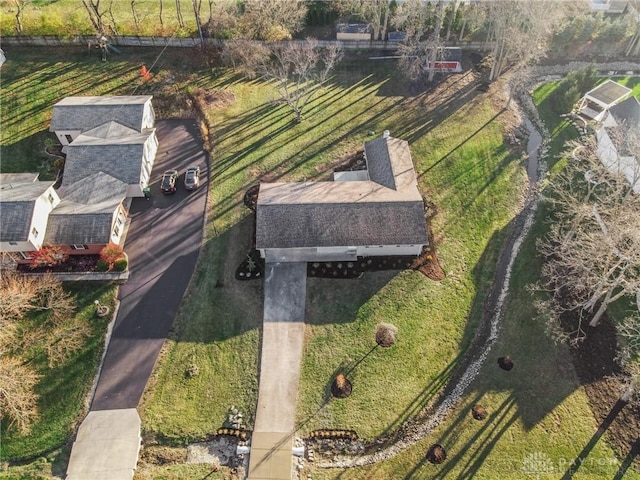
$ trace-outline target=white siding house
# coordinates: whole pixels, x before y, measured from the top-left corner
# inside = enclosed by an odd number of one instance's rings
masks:
[[[20,252],[24,259],[28,257],[28,252],[39,250],[43,244],[51,211],[60,203],[60,199],[53,187],[54,181],[34,181],[33,177],[37,178],[37,174],[20,174],[24,176],[12,174],[0,174],[0,252]]]
[[[65,98],[54,105],[50,127],[50,131],[55,132],[58,139],[63,146],[70,145],[81,133],[95,128],[105,123],[113,121],[130,128],[140,133],[155,127],[155,115],[152,104],[152,96],[147,95],[139,96],[74,96]]]
[[[640,164],[637,159],[626,146],[627,129],[637,130],[640,126],[640,102],[635,97],[631,97],[608,109],[602,122],[596,130],[597,148],[597,154],[600,160],[609,171],[622,174],[627,180],[636,194],[640,193]]]
[[[337,175],[338,181],[294,183],[261,183],[258,197],[256,219],[256,247],[267,261],[279,262],[349,260],[364,256],[419,255],[428,242],[423,200],[419,192],[408,142],[386,136],[365,143],[367,170],[356,175]]]

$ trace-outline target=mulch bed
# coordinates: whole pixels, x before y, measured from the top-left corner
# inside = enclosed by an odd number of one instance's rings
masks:
[[[251,250],[236,270],[235,277],[238,280],[250,280],[262,278],[264,273],[264,261],[261,257],[259,251],[255,250]]]
[[[27,264],[18,264],[17,269],[19,272],[30,273],[40,273],[57,272],[61,273],[66,272],[92,272],[97,271],[96,265],[98,260],[100,259],[100,255],[70,255],[66,261],[58,265],[46,266],[32,268]]]

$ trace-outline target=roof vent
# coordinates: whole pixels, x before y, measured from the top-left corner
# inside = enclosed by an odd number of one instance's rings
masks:
[[[383,138],[389,138],[390,136],[390,131],[388,130],[384,130],[383,134]]]

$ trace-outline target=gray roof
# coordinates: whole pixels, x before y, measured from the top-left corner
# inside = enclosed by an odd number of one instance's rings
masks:
[[[127,184],[138,184],[140,180],[144,147],[143,143],[131,143],[119,144],[83,142],[78,143],[74,142],[67,147],[67,156],[64,169],[62,186],[66,187],[95,173],[102,172],[110,175]]]
[[[269,183],[261,184],[257,207],[256,248],[278,248],[344,246],[427,244],[427,239],[423,200],[417,188],[417,181],[407,141],[389,137],[384,137],[365,143],[365,152],[370,180],[356,181],[291,183]]]
[[[98,172],[75,183],[59,189],[59,193],[62,199],[60,203],[52,212],[53,215],[63,213],[113,212],[118,205],[123,202],[126,197],[127,189],[127,184],[103,172]]]
[[[15,184],[28,183],[35,182],[39,176],[39,172],[34,172],[32,173],[0,173],[0,187],[9,184]]]
[[[353,24],[341,23],[336,24],[336,31],[340,33],[372,33],[372,28],[370,24],[362,23]]]
[[[623,98],[624,96],[629,94],[632,90],[612,80],[609,79],[588,92],[587,95],[601,102],[606,105],[610,105],[615,102]]]
[[[640,125],[640,103],[636,97],[630,97],[622,102],[613,106],[609,110],[610,113],[618,123],[624,123],[628,126],[635,127]]]
[[[427,238],[423,203],[418,202],[375,203],[368,202],[352,204],[335,203],[331,204],[297,204],[260,206],[257,211],[257,219],[256,244],[257,248],[282,248],[347,246],[427,244]]]
[[[109,244],[112,227],[113,217],[113,211],[110,213],[83,213],[53,214],[49,216],[44,242],[46,244],[52,245],[93,244]]]
[[[36,201],[44,192],[52,186],[54,182],[50,181],[45,181],[17,183],[8,184],[4,182],[2,177],[0,177],[1,182],[0,185],[0,241],[4,242],[19,241],[26,241],[28,237]]]
[[[108,243],[110,239],[114,212],[126,197],[127,185],[115,178],[101,171],[60,190],[62,199],[59,205],[51,211],[44,241],[48,244],[95,244]]]
[[[140,132],[142,128],[144,105],[153,98],[149,94],[140,96],[103,96],[67,97],[54,105],[50,128],[50,131],[71,130],[87,131],[107,122],[114,121]]]

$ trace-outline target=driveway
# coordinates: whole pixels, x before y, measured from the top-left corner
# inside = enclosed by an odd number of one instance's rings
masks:
[[[292,476],[292,452],[295,429],[295,412],[304,337],[304,321],[306,294],[306,279],[307,267],[306,263],[267,263],[264,281],[264,306],[259,391],[255,425],[252,435],[248,480],[290,480]]]
[[[207,191],[208,163],[197,125],[193,119],[181,120],[161,120],[156,123],[159,146],[152,174],[151,199],[134,198],[130,211],[131,221],[125,245],[130,261],[130,279],[119,291],[120,307],[91,407],[91,411],[133,408],[137,407],[162,346],[177,312],[195,266],[202,237]],[[174,167],[181,173],[177,193],[164,196],[160,191],[159,181],[163,171]],[[185,169],[191,165],[200,165],[202,186],[194,192],[186,192],[182,185]]]

